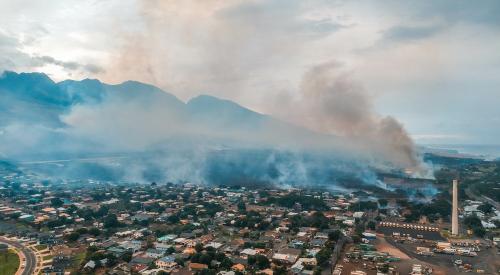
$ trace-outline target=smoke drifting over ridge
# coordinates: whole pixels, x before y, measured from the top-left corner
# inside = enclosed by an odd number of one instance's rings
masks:
[[[139,16],[143,29],[135,36],[128,34],[124,35],[125,43],[108,71],[118,77],[137,78],[170,90],[180,97],[185,99],[207,90],[211,94],[240,102],[251,102],[245,106],[261,106],[257,110],[276,115],[285,120],[319,132],[349,138],[349,144],[343,143],[349,150],[370,156],[374,160],[388,163],[396,167],[420,169],[413,142],[401,124],[393,117],[379,115],[375,110],[371,100],[362,86],[352,80],[349,71],[337,62],[324,63],[314,58],[309,49],[304,44],[304,40],[310,41],[334,34],[345,26],[332,20],[303,16],[306,5],[298,1],[208,1],[204,2],[188,1],[148,1],[139,3]],[[311,56],[306,64],[303,57]],[[293,76],[287,79],[279,76]],[[311,64],[318,64],[311,69]]]
[[[375,180],[373,168],[389,163],[388,168],[405,168],[404,163],[398,162],[389,155],[377,156],[373,148],[365,149],[365,138],[360,142],[308,130],[247,109],[231,101],[219,99],[211,96],[199,96],[185,103],[174,96],[153,86],[131,81],[116,85],[108,85],[95,80],[53,82],[44,74],[18,74],[6,71],[0,78],[0,95],[6,108],[0,127],[0,153],[8,159],[19,161],[47,175],[72,179],[116,180],[145,182],[166,180],[176,182],[189,181],[213,184],[240,184],[317,185],[332,186],[345,179],[371,182]],[[297,107],[310,108],[319,107],[302,101]],[[23,128],[30,129],[30,139],[22,138],[26,134]],[[26,106],[21,117],[18,106]],[[319,122],[320,113],[310,117]],[[49,111],[53,115],[44,117]]]
[[[363,150],[369,151],[377,158],[388,161],[397,166],[411,168],[415,170],[421,169],[414,144],[402,125],[394,118],[389,116],[383,117],[375,111],[371,100],[361,86],[353,80],[349,72],[345,70],[339,62],[328,62],[314,67],[305,73],[301,84],[299,98],[291,102],[290,110],[301,110],[300,116],[290,117],[293,121],[315,130],[347,138],[352,141]]]

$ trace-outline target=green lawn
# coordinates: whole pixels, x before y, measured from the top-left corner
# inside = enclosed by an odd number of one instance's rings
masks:
[[[0,275],[14,275],[17,270],[19,266],[20,262],[20,260],[16,253],[10,250],[7,252],[0,252]]]
[[[86,251],[84,249],[83,251],[78,253],[74,255],[73,256],[73,260],[72,267],[67,271],[74,271],[78,270],[85,259],[86,255]],[[73,272],[72,273],[73,275]]]
[[[36,245],[35,248],[39,251],[46,249],[48,247],[45,245]]]

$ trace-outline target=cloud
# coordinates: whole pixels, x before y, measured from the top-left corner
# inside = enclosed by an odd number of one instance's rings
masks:
[[[443,0],[439,1],[420,1],[413,3],[412,1],[413,8],[409,9],[417,18],[426,19],[437,17],[450,24],[463,23],[468,23],[479,24],[497,28],[500,24],[500,17],[497,15],[500,14],[500,2],[493,0],[476,1],[458,0]],[[403,4],[408,8],[408,1],[405,5],[402,1],[399,2]]]
[[[113,83],[133,79],[154,84],[186,100],[203,92],[230,99],[256,110],[267,113],[281,113],[282,101],[299,96],[301,78],[311,66],[333,59],[344,62],[369,94],[376,95],[373,101],[380,113],[391,114],[404,124],[411,133],[463,134],[478,142],[493,142],[498,132],[495,122],[487,118],[499,117],[497,93],[500,58],[498,52],[500,15],[500,2],[495,0],[476,1],[458,0],[418,1],[342,1],[252,0],[162,1],[111,0],[93,2],[69,1],[26,4],[30,1],[3,1],[0,10],[0,25],[10,39],[0,41],[0,68],[21,71],[43,71],[57,79],[94,77]],[[76,62],[84,67],[76,71],[50,63],[41,69],[31,56],[51,56],[63,62]],[[455,123],[471,117],[477,126]],[[436,118],[450,128],[445,130],[435,125]],[[470,107],[471,100],[482,109]]]
[[[93,74],[103,73],[105,70],[101,67],[97,65],[93,64],[81,64],[77,62],[71,61],[62,61],[49,56],[35,56],[31,58],[36,62],[39,63],[39,66],[43,66],[49,64],[51,64],[63,67],[65,69],[70,71],[74,71],[78,70]]]
[[[73,61],[63,61],[50,56],[42,55],[34,55],[26,53],[23,48],[30,46],[36,38],[32,37],[25,37],[22,39],[0,32],[0,71],[7,70],[13,70],[30,71],[36,68],[40,68],[49,65],[59,66],[67,71],[75,71],[82,72],[85,74],[95,74],[104,73],[104,68],[94,64],[83,64]]]
[[[201,93],[207,93],[245,103],[253,107],[267,100],[266,94],[275,92],[273,86],[286,81],[296,81],[302,72],[302,66],[310,61],[302,59],[308,45],[347,28],[332,17],[308,15],[312,7],[301,1],[271,0],[273,1],[208,1],[204,2],[188,1],[142,1],[139,6],[142,26],[137,32],[126,30],[121,34],[124,44],[110,60],[109,69],[103,76],[105,81],[114,82],[128,78],[152,83],[167,90],[173,91],[183,99],[188,99]]]
[[[382,39],[386,41],[402,42],[405,41],[413,41],[428,38],[436,35],[439,31],[444,30],[442,26],[433,25],[431,26],[395,26],[383,32],[383,36]]]

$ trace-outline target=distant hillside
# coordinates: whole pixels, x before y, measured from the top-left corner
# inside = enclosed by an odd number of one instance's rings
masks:
[[[96,138],[107,130],[111,132],[118,122],[127,124],[131,134],[135,131],[143,132],[144,137],[157,136],[150,143],[141,145],[150,147],[162,144],[171,144],[173,139],[182,143],[188,141],[197,143],[202,142],[221,145],[268,146],[291,144],[297,145],[306,142],[330,142],[334,137],[317,134],[303,128],[297,127],[243,107],[234,102],[204,95],[192,99],[186,104],[173,95],[151,85],[133,81],[129,81],[116,85],[109,85],[94,79],[87,79],[80,81],[68,80],[56,83],[42,73],[18,73],[6,71],[0,77],[0,126],[4,134],[3,139],[6,144],[11,144],[18,138],[20,147],[27,135],[33,137],[24,144],[25,148],[0,146],[0,153],[12,157],[34,155],[48,156],[52,153],[59,155],[93,153],[112,150],[113,146],[102,147],[102,141]],[[111,126],[103,125],[96,134],[81,135],[81,132],[67,130],[80,125],[93,126],[103,124],[106,120]],[[73,113],[87,107],[85,114],[104,112],[100,117],[81,118]],[[128,135],[122,135],[109,145],[117,145],[122,138],[126,139]],[[120,121],[124,115],[133,115],[133,120]],[[76,125],[67,125],[72,118]],[[149,124],[156,129],[143,128]],[[122,109],[120,114],[116,109]],[[118,116],[113,120],[112,115]]]
[[[76,179],[143,181],[191,181],[230,184],[264,184],[273,183],[299,185],[320,184],[328,186],[341,177],[348,178],[352,176],[364,181],[375,179],[369,167],[373,162],[372,156],[363,155],[354,147],[344,146],[347,142],[334,136],[317,133],[285,122],[268,115],[257,113],[234,102],[207,95],[200,95],[185,103],[173,95],[154,86],[134,81],[128,81],[115,85],[106,84],[94,79],[68,80],[56,83],[44,74],[4,72],[0,77],[0,157],[19,162],[24,167],[49,176]]]

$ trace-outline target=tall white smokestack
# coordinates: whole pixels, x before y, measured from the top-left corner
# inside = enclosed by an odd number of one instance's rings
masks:
[[[459,231],[458,212],[458,180],[453,180],[453,187],[452,194],[453,192],[452,205],[452,234],[453,236],[457,236],[459,235]]]

